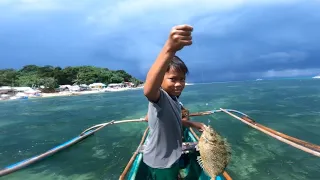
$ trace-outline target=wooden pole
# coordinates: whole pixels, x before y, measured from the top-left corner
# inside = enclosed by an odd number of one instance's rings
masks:
[[[201,116],[213,114],[213,113],[209,111],[205,111],[203,112],[198,112],[189,114],[190,117],[197,116]]]
[[[222,111],[237,119],[246,124],[257,130],[258,130],[280,141],[290,145],[305,152],[309,153],[318,157],[320,157],[320,152],[315,151],[306,147],[300,145],[296,143],[289,140],[283,138],[277,135],[263,129],[255,125],[250,123],[235,115],[221,108],[220,108]]]
[[[261,128],[271,133],[281,136],[281,137],[289,140],[302,145],[311,149],[313,149],[320,152],[320,146],[318,145],[313,144],[303,140],[301,140],[297,138],[290,136],[287,135],[262,125],[256,122],[248,117],[242,117],[242,119]]]
[[[123,180],[126,176],[127,173],[129,169],[132,165],[133,162],[135,158],[138,154],[139,153],[139,149],[143,144],[145,140],[147,133],[149,129],[149,126],[145,131],[138,147],[129,161],[121,175],[120,174],[119,180]]]

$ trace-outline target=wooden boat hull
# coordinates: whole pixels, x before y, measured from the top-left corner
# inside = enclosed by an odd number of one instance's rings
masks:
[[[196,159],[197,155],[196,153],[188,153],[189,161],[188,165],[184,169],[180,169],[180,174],[184,174],[184,179],[187,180],[209,180],[211,179],[202,169],[199,165]],[[135,157],[135,159],[128,173],[128,175],[126,179],[131,180],[138,180],[145,179],[148,175],[148,169],[147,165],[142,161],[143,155],[144,154],[140,153]],[[185,139],[183,140],[186,142],[197,142],[197,140],[193,135],[188,129],[185,129],[184,134]],[[223,175],[216,176],[216,180],[226,180]]]

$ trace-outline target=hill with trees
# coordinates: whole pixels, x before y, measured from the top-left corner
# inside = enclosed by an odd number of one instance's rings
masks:
[[[44,86],[47,88],[52,89],[56,88],[60,85],[68,84],[72,85],[73,84],[89,84],[97,82],[108,84],[112,83],[133,82],[137,86],[143,82],[132,76],[123,70],[110,70],[107,68],[103,68],[91,66],[80,66],[72,67],[70,66],[65,68],[49,66],[44,66],[42,67],[34,65],[26,65],[21,69],[17,70],[13,69],[6,69],[0,70],[0,86],[20,86],[37,87]]]

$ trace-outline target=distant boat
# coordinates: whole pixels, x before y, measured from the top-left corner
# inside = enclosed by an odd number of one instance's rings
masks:
[[[257,78],[259,79],[256,79],[256,81],[260,81],[264,79]]]
[[[320,79],[320,75],[318,75],[311,78],[317,79]]]

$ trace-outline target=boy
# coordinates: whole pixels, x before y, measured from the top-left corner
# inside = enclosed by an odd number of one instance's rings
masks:
[[[188,46],[192,44],[192,40],[191,33],[193,29],[190,25],[180,25],[172,28],[169,37],[160,53],[148,73],[144,87],[144,94],[149,101],[148,115],[149,135],[143,154],[143,161],[149,168],[152,178],[152,179],[165,180],[177,179],[179,171],[179,164],[178,162],[182,152],[181,148],[182,144],[182,124],[199,129],[203,129],[203,125],[204,124],[181,119],[181,106],[177,98],[180,96],[185,86],[185,77],[188,72],[188,69],[182,60],[175,55],[177,51],[181,50],[184,46]]]

